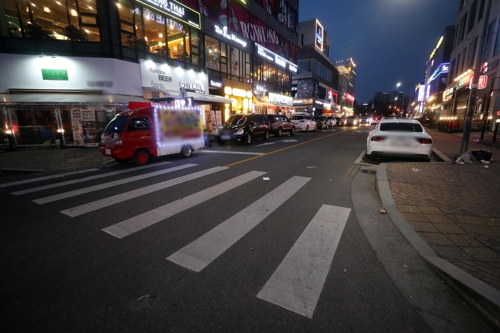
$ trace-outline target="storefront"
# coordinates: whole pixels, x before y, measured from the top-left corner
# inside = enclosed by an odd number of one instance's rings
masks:
[[[257,100],[254,111],[257,113],[268,114],[283,114],[288,116],[295,111],[293,102],[293,98],[290,96],[281,95],[273,93],[266,93],[268,94],[255,95]]]
[[[148,60],[140,60],[140,67],[143,92],[144,98],[157,101],[167,101],[172,98],[186,97],[193,101],[193,106],[195,105],[204,111],[203,120],[204,129],[209,133],[213,130],[214,126],[221,125],[222,119],[221,111],[231,104],[230,98],[210,94],[209,76],[202,72],[196,72],[192,69],[188,70],[178,67],[171,66],[166,63],[161,64]],[[219,85],[223,82],[211,79],[212,84]]]
[[[140,82],[140,69],[138,64],[112,59],[34,55],[0,54],[0,62],[4,68],[3,77],[0,83],[0,91],[1,95],[0,106],[3,115],[0,119],[4,143],[7,136],[15,146],[59,144],[62,135],[64,145],[85,146],[94,146],[99,143],[101,131],[113,116],[127,107],[129,101],[146,101],[142,96],[142,88]]]

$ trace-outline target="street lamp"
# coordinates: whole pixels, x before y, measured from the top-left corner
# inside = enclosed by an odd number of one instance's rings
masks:
[[[408,105],[411,105],[412,93],[412,91],[413,83],[399,83],[401,82],[397,83],[397,87],[403,86],[401,85],[408,86],[410,88],[409,101]],[[402,104],[403,106],[404,99],[403,97],[403,101]]]

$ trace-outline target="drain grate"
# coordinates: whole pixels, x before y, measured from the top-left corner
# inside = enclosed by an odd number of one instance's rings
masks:
[[[376,174],[376,171],[368,170],[364,170],[364,169],[360,171],[363,173],[372,174]]]

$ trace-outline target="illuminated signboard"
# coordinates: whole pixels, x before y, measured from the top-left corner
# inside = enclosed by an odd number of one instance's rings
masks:
[[[419,88],[418,92],[418,96],[417,101],[420,102],[424,101],[425,97],[425,89],[426,91],[425,85],[420,85]]]
[[[347,100],[354,102],[355,99],[354,96],[351,95],[347,93],[345,93],[345,96]]]
[[[267,49],[256,43],[255,43],[257,50],[257,55],[266,60],[272,62],[280,67],[284,69],[288,69],[289,71],[293,73],[297,73],[298,69],[298,66],[274,53]]]
[[[323,50],[324,30],[322,25],[320,24],[318,20],[316,20],[315,40],[315,45],[318,49],[319,48],[322,52]]]
[[[137,0],[137,2],[149,7],[160,11],[183,22],[196,28],[200,29],[201,23],[200,13],[180,3],[173,0]]]
[[[237,36],[233,33],[228,33],[228,29],[227,26],[221,27],[217,25],[214,25],[215,31],[217,34],[221,35],[225,38],[239,44],[244,48],[247,46],[247,42],[243,40]]]
[[[446,89],[443,93],[443,101],[447,101],[452,99],[455,88],[454,87],[450,87],[452,88]]]
[[[443,37],[442,35],[438,42],[436,46],[432,52],[429,59],[432,59],[435,55],[435,54],[441,45],[444,39],[444,35]]]
[[[427,84],[428,84],[436,79],[440,74],[447,73],[449,72],[449,63],[442,63],[442,64],[438,66],[438,67],[434,72],[430,78],[428,79]]]
[[[478,88],[479,89],[485,89],[487,85],[488,80],[488,76],[486,75],[482,75],[479,77]]]

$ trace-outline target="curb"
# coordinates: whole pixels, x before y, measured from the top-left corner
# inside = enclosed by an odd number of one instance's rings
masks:
[[[397,208],[392,195],[387,175],[387,163],[379,164],[376,176],[378,193],[383,205],[391,219],[408,241],[415,249],[438,274],[445,280],[463,297],[469,302],[490,325],[500,331],[500,291],[473,276],[444,259],[438,256],[436,252],[424,241],[412,227]]]

